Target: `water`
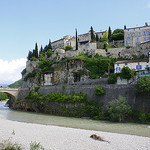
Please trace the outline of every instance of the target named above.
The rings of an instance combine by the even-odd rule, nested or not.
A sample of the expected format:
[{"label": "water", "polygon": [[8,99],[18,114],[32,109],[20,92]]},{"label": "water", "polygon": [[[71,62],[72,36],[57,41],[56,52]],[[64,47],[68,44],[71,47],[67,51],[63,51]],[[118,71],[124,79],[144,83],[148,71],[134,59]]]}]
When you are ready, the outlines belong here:
[{"label": "water", "polygon": [[4,118],[10,120],[22,122],[31,123],[41,124],[48,125],[52,125],[68,127],[84,129],[100,131],[103,131],[116,133],[129,134],[143,136],[150,137],[150,128],[148,127],[149,125],[138,124],[130,123],[114,123],[107,121],[97,121],[89,119],[85,119],[68,117],[62,117],[49,115],[37,113],[29,112],[16,111],[9,109],[10,108],[4,106],[6,102],[7,101],[2,101],[4,102],[0,102],[0,118]]}]

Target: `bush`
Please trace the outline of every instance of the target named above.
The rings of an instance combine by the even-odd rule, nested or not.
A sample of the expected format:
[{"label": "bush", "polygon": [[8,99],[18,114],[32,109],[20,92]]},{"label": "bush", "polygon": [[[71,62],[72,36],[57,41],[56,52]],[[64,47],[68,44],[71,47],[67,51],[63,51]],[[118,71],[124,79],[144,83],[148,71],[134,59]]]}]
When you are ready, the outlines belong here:
[{"label": "bush", "polygon": [[129,66],[124,66],[121,70],[120,74],[121,78],[129,80],[129,79],[133,77],[135,72],[128,67]]},{"label": "bush", "polygon": [[47,54],[46,52],[48,59],[52,54],[52,50],[50,49],[48,49]]},{"label": "bush", "polygon": [[73,50],[73,47],[69,45],[68,44],[65,48],[65,51],[72,50]]},{"label": "bush", "polygon": [[111,121],[115,121],[120,122],[125,121],[126,117],[128,117],[130,112],[131,112],[131,108],[127,102],[125,97],[119,96],[118,101],[117,99],[110,102],[107,108],[109,114],[109,118]]},{"label": "bush", "polygon": [[137,95],[144,95],[145,96],[150,94],[150,78],[146,77],[144,77],[142,78],[137,81],[137,85],[135,90]]},{"label": "bush", "polygon": [[110,77],[107,79],[108,84],[115,84],[117,81],[117,75],[115,73],[111,73]]},{"label": "bush", "polygon": [[95,88],[95,93],[98,97],[99,96],[105,95],[105,91],[103,87],[99,86],[100,87],[96,86],[95,86],[94,90]]},{"label": "bush", "polygon": [[30,78],[34,78],[36,76],[36,72],[30,72],[25,76],[24,81],[27,81],[29,77]]}]

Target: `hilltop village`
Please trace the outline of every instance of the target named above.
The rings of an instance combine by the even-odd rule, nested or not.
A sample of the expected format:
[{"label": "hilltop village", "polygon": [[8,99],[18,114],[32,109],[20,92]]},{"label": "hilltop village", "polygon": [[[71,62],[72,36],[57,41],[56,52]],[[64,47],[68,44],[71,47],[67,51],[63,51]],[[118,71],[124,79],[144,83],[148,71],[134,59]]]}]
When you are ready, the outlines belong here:
[{"label": "hilltop village", "polygon": [[142,122],[143,121],[150,121],[150,103],[149,99],[150,87],[150,27],[146,22],[145,26],[139,27],[131,28],[117,29],[112,32],[109,26],[108,31],[99,32],[95,32],[92,26],[88,33],[78,35],[76,29],[76,36],[72,37],[68,35],[59,40],[53,42],[49,41],[49,44],[42,48],[38,52],[38,46],[36,42],[34,51],[29,51],[28,60],[26,63],[26,67],[22,72],[22,86],[19,90],[19,93],[16,100],[14,99],[10,101],[10,108],[18,110],[34,111],[37,112],[50,114],[77,117],[89,117],[95,119],[104,119],[114,121],[134,120]]},{"label": "hilltop village", "polygon": [[[72,84],[76,82],[85,81],[91,78],[91,79],[100,78],[104,76],[108,76],[112,73],[119,73],[124,66],[127,66],[138,73],[138,75],[147,74],[149,73],[148,69],[150,65],[149,55],[150,47],[150,27],[146,22],[144,26],[131,28],[127,28],[124,25],[124,29],[117,29],[112,32],[109,26],[108,31],[95,32],[92,26],[88,33],[78,35],[76,29],[76,36],[72,36],[68,35],[58,40],[53,42],[49,41],[48,46],[47,44],[43,50],[42,46],[38,53],[37,42],[33,52],[29,51],[28,60],[26,65],[26,69],[22,73],[24,82],[22,86],[27,88],[33,88],[37,86],[50,85],[56,85],[65,83]],[[94,58],[95,55],[101,56],[101,60],[105,60],[104,61],[106,68],[102,69],[103,63],[100,67],[96,70],[103,69],[100,71],[95,71],[96,76],[92,75],[92,69],[89,69],[88,62],[86,57]],[[114,61],[110,63],[110,59]],[[37,71],[41,73],[36,74]],[[43,66],[45,65],[50,67]],[[40,60],[44,60],[43,62]],[[108,66],[110,69],[109,71]],[[32,77],[35,76],[35,78]]]}]

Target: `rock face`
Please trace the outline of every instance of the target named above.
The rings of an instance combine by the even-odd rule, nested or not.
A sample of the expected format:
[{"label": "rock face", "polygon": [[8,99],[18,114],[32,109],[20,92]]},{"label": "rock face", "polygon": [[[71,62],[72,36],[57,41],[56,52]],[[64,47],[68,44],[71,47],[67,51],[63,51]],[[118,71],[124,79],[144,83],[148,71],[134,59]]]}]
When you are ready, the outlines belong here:
[{"label": "rock face", "polygon": [[[38,62],[36,61],[28,61],[26,65],[26,72],[23,76],[23,78],[25,81],[23,81],[22,88],[27,88],[31,89],[37,86],[49,85],[64,84],[64,83],[71,84],[76,82],[83,81],[87,80],[89,77],[89,71],[84,67],[85,65],[84,61],[75,59],[76,60],[71,60],[64,62],[60,62],[56,64],[53,65],[54,71],[42,73],[40,73],[40,69],[38,67]],[[25,78],[29,75],[27,74],[32,74],[35,73],[35,76],[31,76],[29,77],[25,80]]]}]

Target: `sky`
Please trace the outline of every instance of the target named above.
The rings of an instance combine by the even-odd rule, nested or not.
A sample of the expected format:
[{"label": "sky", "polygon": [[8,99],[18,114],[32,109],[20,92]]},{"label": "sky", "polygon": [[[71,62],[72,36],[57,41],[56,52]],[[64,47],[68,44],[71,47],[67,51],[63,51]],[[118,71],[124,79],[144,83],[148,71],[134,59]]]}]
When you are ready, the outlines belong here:
[{"label": "sky", "polygon": [[118,28],[123,28],[125,24],[127,27],[143,26],[146,22],[150,25],[150,0],[0,0],[0,84],[9,84],[21,78],[21,71],[25,68],[26,62],[26,58],[28,54],[29,50],[33,50],[37,41],[39,48],[48,44],[49,40],[54,41],[61,38],[66,35],[75,35],[75,28],[77,28],[79,34],[89,32],[91,25],[96,32],[101,31],[108,30],[109,25],[113,31]]}]

